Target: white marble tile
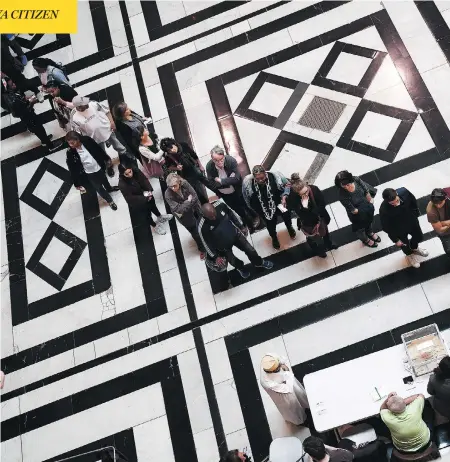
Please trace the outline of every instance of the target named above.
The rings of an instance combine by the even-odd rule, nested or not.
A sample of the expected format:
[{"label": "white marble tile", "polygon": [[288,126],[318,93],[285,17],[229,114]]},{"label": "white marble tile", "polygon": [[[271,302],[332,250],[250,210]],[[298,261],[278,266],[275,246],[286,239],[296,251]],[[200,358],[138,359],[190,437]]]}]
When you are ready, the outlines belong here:
[{"label": "white marble tile", "polygon": [[173,311],[186,305],[186,301],[182,284],[180,273],[178,267],[176,267],[161,274],[161,279],[168,311]]},{"label": "white marble tile", "polygon": [[180,90],[182,90],[221,74],[225,72],[248,63],[248,57],[252,55],[252,60],[255,60],[286,48],[292,45],[292,40],[287,30],[282,30],[255,41],[196,64],[177,73],[176,75]]},{"label": "white marble tile", "polygon": [[46,171],[40,181],[36,187],[33,192],[34,195],[48,204],[51,204],[62,185],[63,181],[59,178],[50,173],[51,172]]},{"label": "white marble tile", "polygon": [[248,32],[251,28],[250,24],[248,20],[245,20],[231,26],[230,29],[233,37]]},{"label": "white marble tile", "polygon": [[[254,74],[250,75],[243,78],[235,81],[225,86],[226,91],[232,112],[234,113],[250,88],[259,73]],[[195,88],[194,86],[190,88]]]},{"label": "white marble tile", "polygon": [[[158,383],[89,409],[85,411],[57,421],[22,435],[22,448],[24,461],[35,462],[56,456],[63,453],[118,432],[135,426],[165,414],[164,403],[161,387]],[[53,440],[53,444],[40,444],[44,441]],[[61,435],[55,439],[54,434]]]},{"label": "white marble tile", "polygon": [[122,70],[119,75],[120,79],[120,82],[123,94],[123,98],[133,109],[136,113],[145,115],[143,110],[142,103],[137,85],[135,73],[133,67],[129,67]]},{"label": "white marble tile", "polygon": [[170,462],[175,460],[167,418],[165,415],[141,424],[133,428],[134,439],[136,448],[136,454],[139,461],[150,462],[156,459]]},{"label": "white marble tile", "polygon": [[169,251],[162,253],[160,253],[157,257],[158,265],[160,274],[161,273],[163,273],[177,267],[177,261],[176,257],[175,252],[174,250],[169,250]]},{"label": "white marble tile", "polygon": [[230,379],[222,382],[214,386],[223,426],[224,431],[227,435],[241,429],[245,428],[245,425],[234,380]]},{"label": "white marble tile", "polygon": [[193,434],[206,430],[212,427],[212,419],[210,413],[208,401],[206,393],[199,361],[196,349],[183,352],[177,357],[181,375],[184,393]]},{"label": "white marble tile", "polygon": [[157,319],[160,333],[164,333],[182,325],[184,325],[190,322],[189,315],[186,305],[182,307],[174,310],[158,317]]},{"label": "white marble tile", "polygon": [[167,107],[166,106],[164,97],[160,82],[151,86],[146,87],[146,92],[150,107],[153,121],[155,122],[168,117]]},{"label": "white marble tile", "polygon": [[248,436],[245,427],[239,430],[228,434],[226,436],[227,443],[229,448],[235,448],[240,450],[244,452],[251,457],[251,453],[252,454]]},{"label": "white marble tile", "polygon": [[172,137],[173,139],[173,132],[170,120],[169,118],[165,118],[154,123],[155,131],[160,137],[160,138],[165,137]]},{"label": "white marble tile", "polygon": [[147,27],[143,13],[141,12],[130,17],[130,25],[133,35],[134,43],[136,47],[138,47],[150,42],[150,39],[148,34]]},{"label": "white marble tile", "polygon": [[225,342],[223,338],[219,338],[219,339],[205,344],[205,347],[209,366],[213,382],[215,385],[233,378],[233,375]]},{"label": "white marble tile", "polygon": [[[347,346],[405,324],[405,319],[409,322],[431,315],[432,311],[420,284],[403,290],[320,321],[284,335],[283,337],[289,357],[293,364],[298,364]],[[319,332],[333,332],[333,335],[323,337],[321,342],[316,342]],[[396,309],[392,310],[393,305]]]},{"label": "white marble tile", "polygon": [[73,350],[75,365],[76,366],[92,360],[96,358],[94,342],[90,342],[88,343],[76,348]]},{"label": "white marble tile", "polygon": [[289,178],[292,173],[297,172],[303,178],[316,157],[317,153],[302,147],[290,144],[286,144],[271,169],[275,171],[279,171]]},{"label": "white marble tile", "polygon": [[217,31],[200,38],[194,41],[197,51],[213,46],[228,39],[232,38],[233,35],[231,29],[226,27]]},{"label": "white marble tile", "polygon": [[[132,229],[130,228],[104,238],[107,252],[111,281],[114,290],[115,306],[118,313],[146,303],[141,274]],[[116,213],[109,208],[108,212]]]},{"label": "white marble tile", "polygon": [[[196,50],[194,42],[189,42],[174,49],[160,54],[155,57],[155,61],[158,68],[159,67],[165,64],[170,63],[186,56],[192,54],[196,52]],[[139,51],[144,49],[146,45],[142,46],[137,49],[138,56],[142,56]]]},{"label": "white marble tile", "polygon": [[185,11],[185,12],[187,16],[195,14],[195,13],[212,6],[215,4],[219,3],[219,0],[215,0],[201,1],[196,0],[195,2],[188,1],[184,1],[183,4]]},{"label": "white marble tile", "polygon": [[139,63],[140,66],[145,87],[148,87],[159,83],[159,76],[155,60],[154,58],[149,58]]},{"label": "white marble tile", "polygon": [[21,436],[18,436],[2,442],[1,447],[1,459],[6,460],[13,462],[23,462],[22,453],[22,449]]},{"label": "white marble tile", "polygon": [[129,346],[130,342],[127,329],[111,334],[94,341],[94,345],[97,358],[105,355],[109,353]]},{"label": "white marble tile", "polygon": [[266,82],[258,93],[256,97],[250,105],[250,109],[266,114],[278,117],[288,101],[293,92],[291,89],[270,83]]},{"label": "white marble tile", "polygon": [[265,158],[279,134],[281,130],[266,126],[261,131],[261,124],[250,120],[238,117],[235,117],[236,126],[237,126],[242,144],[244,149],[248,164],[252,166],[262,163],[263,159]]},{"label": "white marble tile", "polygon": [[199,318],[205,317],[215,313],[216,309],[214,298],[209,280],[207,280],[194,284],[191,287],[194,300],[197,311],[197,314]]},{"label": "white marble tile", "polygon": [[362,79],[372,61],[371,59],[365,57],[359,56],[344,52],[343,52],[338,55],[339,56],[326,77],[329,79],[357,86]]},{"label": "white marble tile", "polygon": [[127,13],[130,18],[138,14],[142,14],[142,9],[140,1],[136,0],[126,0]]},{"label": "white marble tile", "polygon": [[7,420],[20,414],[20,396],[18,396],[1,403],[1,420],[2,422]]},{"label": "white marble tile", "polygon": [[130,341],[130,346],[143,340],[157,336],[159,332],[158,324],[156,318],[140,323],[135,325],[128,328],[128,332]]},{"label": "white marble tile", "polygon": [[53,271],[54,273],[59,274],[71,254],[72,250],[71,248],[57,238],[55,236],[50,242],[50,243],[40,260],[42,264]]},{"label": "white marble tile", "polygon": [[371,49],[376,50],[387,52],[386,46],[377,31],[376,27],[369,27],[353,34],[345,37],[339,41],[346,43],[364,47]]},{"label": "white marble tile", "polygon": [[199,157],[201,157],[209,153],[212,147],[217,144],[222,144],[222,139],[220,133],[211,103],[212,102],[208,102],[186,110],[186,116],[188,120],[189,126],[195,147],[195,150]]},{"label": "white marble tile", "polygon": [[198,462],[210,462],[214,460],[219,460],[220,458],[218,451],[216,438],[215,433],[213,427],[208,429],[197,433],[193,435],[196,449],[197,457]]},{"label": "white marble tile", "polygon": [[446,11],[450,9],[450,3],[446,0],[438,0],[434,2],[441,13]]},{"label": "white marble tile", "polygon": [[186,16],[186,12],[182,2],[166,1],[158,1],[157,4],[158,10],[161,20],[162,24],[164,25]]},{"label": "white marble tile", "polygon": [[363,143],[383,149],[387,149],[388,146],[400,124],[400,120],[380,114],[369,111],[364,117],[352,139]]},{"label": "white marble tile", "polygon": [[181,91],[181,95],[183,103],[185,109],[190,109],[197,106],[210,102],[210,97],[205,83],[203,82],[197,85],[193,86]]},{"label": "white marble tile", "polygon": [[450,127],[450,107],[448,94],[445,91],[445,87],[446,83],[450,77],[450,65],[446,63],[422,74],[422,77],[438,108],[448,127]]},{"label": "white marble tile", "polygon": [[425,125],[419,116],[414,122],[414,123],[399,151],[395,158],[395,162],[403,159],[425,151],[429,149],[434,148],[434,143]]},{"label": "white marble tile", "polygon": [[423,290],[430,305],[433,312],[436,313],[444,310],[450,308],[450,273],[427,281],[421,284]]},{"label": "white marble tile", "polygon": [[98,51],[97,43],[89,2],[80,2],[77,9],[78,20],[78,24],[83,26],[83,33],[70,34],[70,41],[74,59],[77,60],[94,53]]}]

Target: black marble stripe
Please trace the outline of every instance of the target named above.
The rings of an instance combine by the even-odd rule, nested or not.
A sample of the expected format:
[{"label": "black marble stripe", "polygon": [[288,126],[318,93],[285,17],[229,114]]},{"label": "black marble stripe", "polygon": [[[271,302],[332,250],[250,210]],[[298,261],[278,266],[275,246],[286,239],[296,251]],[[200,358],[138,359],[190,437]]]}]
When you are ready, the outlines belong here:
[{"label": "black marble stripe", "polygon": [[75,457],[74,462],[96,462],[102,459],[99,449],[112,447],[126,458],[127,462],[138,462],[136,451],[133,429],[128,429],[92,442],[88,444],[46,460],[43,462],[57,462],[67,458]]},{"label": "black marble stripe", "polygon": [[[163,25],[162,24],[156,2],[141,1],[141,5],[150,39],[153,41],[198,23],[245,4],[246,1],[227,0],[213,5],[190,15],[171,22],[167,24]],[[223,25],[219,28],[214,29],[220,30],[225,27],[228,27],[233,24],[231,22]],[[209,29],[208,34],[213,33]],[[243,20],[241,17],[238,22]],[[194,39],[200,38],[196,36]]]},{"label": "black marble stripe", "polygon": [[414,1],[415,4],[426,23],[430,31],[446,57],[448,62],[450,63],[450,28],[436,5],[434,1]]},{"label": "black marble stripe", "polygon": [[98,51],[101,51],[112,47],[113,45],[107,17],[105,5],[103,1],[95,1],[95,8],[91,8],[92,21],[97,43]]}]

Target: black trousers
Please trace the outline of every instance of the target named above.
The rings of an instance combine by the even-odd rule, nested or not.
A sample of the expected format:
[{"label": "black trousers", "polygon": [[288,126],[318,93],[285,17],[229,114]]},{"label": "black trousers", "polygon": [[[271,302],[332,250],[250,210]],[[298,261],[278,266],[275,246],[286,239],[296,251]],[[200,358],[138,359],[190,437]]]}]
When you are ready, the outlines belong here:
[{"label": "black trousers", "polygon": [[188,227],[186,225],[186,228],[190,233],[192,237],[196,243],[199,251],[201,252],[205,252],[205,249],[202,242],[200,235],[199,236],[197,225],[195,225]]},{"label": "black trousers", "polygon": [[[240,232],[238,232],[235,241],[233,245],[245,253],[249,259],[253,266],[262,266],[263,260],[256,251],[247,240],[245,236]],[[226,257],[229,263],[233,266],[238,269],[243,269],[245,265],[244,266],[244,262],[235,256],[232,251],[232,247],[222,252]]]},{"label": "black trousers", "polygon": [[104,171],[101,169],[94,173],[87,174],[88,179],[91,186],[99,195],[109,203],[113,202],[112,196],[107,192],[111,190],[111,186],[109,183]]},{"label": "black trousers", "polygon": [[326,233],[322,238],[320,235],[312,236],[307,236],[306,238],[309,245],[316,253],[326,253],[327,250],[331,249],[332,243],[331,239],[329,234],[328,227],[326,229]]},{"label": "black trousers", "polygon": [[[412,255],[413,251],[417,249],[419,244],[423,239],[423,234],[420,227],[418,220],[415,227],[413,227],[407,235],[402,236],[400,239],[405,245],[401,247],[401,249],[405,255]],[[411,234],[411,238],[407,237]]]},{"label": "black trousers", "polygon": [[263,215],[262,217],[266,223],[266,226],[270,236],[273,238],[277,237],[276,229],[277,221],[277,215],[281,215],[283,220],[285,224],[288,229],[292,228],[292,222],[291,215],[290,211],[289,211],[282,213],[277,207],[275,212],[271,220],[267,220]]},{"label": "black trousers", "polygon": [[51,140],[45,130],[35,113],[31,113],[21,118],[22,122],[26,125],[27,129],[38,137],[42,144],[47,145],[51,145]]},{"label": "black trousers", "polygon": [[228,206],[234,210],[241,218],[249,229],[253,229],[253,220],[250,212],[246,205],[242,195],[239,191],[235,190],[232,194],[223,194],[220,196]]},{"label": "black trousers", "polygon": [[157,207],[154,197],[153,197],[149,200],[148,200],[146,205],[147,209],[148,216],[150,223],[151,226],[156,226],[156,224],[154,220],[153,221],[152,213],[157,217],[161,216],[161,214]]}]

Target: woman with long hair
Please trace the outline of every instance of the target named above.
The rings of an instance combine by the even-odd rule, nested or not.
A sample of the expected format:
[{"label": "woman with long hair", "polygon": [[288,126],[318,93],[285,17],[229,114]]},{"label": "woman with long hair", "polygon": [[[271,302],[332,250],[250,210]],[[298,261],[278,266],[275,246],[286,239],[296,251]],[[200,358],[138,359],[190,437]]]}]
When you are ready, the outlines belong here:
[{"label": "woman with long hair", "polygon": [[328,257],[325,251],[338,248],[331,240],[327,225],[330,223],[330,217],[328,213],[323,195],[320,189],[314,185],[309,185],[303,181],[298,173],[291,174],[291,188],[290,193],[287,199],[287,209],[294,211],[297,215],[297,227],[305,234],[308,244],[319,257],[324,258]]},{"label": "woman with long hair", "polygon": [[38,74],[42,85],[45,87],[49,82],[53,81],[70,86],[71,86],[69,79],[67,75],[63,66],[48,58],[36,58],[32,60],[32,65]]},{"label": "woman with long hair", "polygon": [[374,233],[372,227],[374,216],[374,211],[373,198],[376,193],[376,189],[359,178],[345,170],[338,173],[335,178],[335,185],[339,192],[339,200],[346,210],[353,229],[357,236],[365,246],[373,248],[382,240],[378,235]]},{"label": "woman with long hair", "polygon": [[438,413],[447,418],[450,419],[450,356],[445,356],[440,362],[438,366],[430,377],[427,389],[428,393],[433,396],[433,407]]}]

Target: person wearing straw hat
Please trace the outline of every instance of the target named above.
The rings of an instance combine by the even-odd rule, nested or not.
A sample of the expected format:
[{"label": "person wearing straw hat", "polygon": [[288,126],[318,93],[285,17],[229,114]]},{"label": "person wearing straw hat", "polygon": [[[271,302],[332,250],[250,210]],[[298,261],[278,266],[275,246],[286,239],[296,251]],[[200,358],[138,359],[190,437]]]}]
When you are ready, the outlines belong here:
[{"label": "person wearing straw hat", "polygon": [[262,387],[272,399],[284,419],[296,425],[304,423],[307,417],[305,410],[309,405],[305,390],[301,383],[296,379],[286,360],[275,354],[269,353],[262,358],[261,364],[260,381]]}]

